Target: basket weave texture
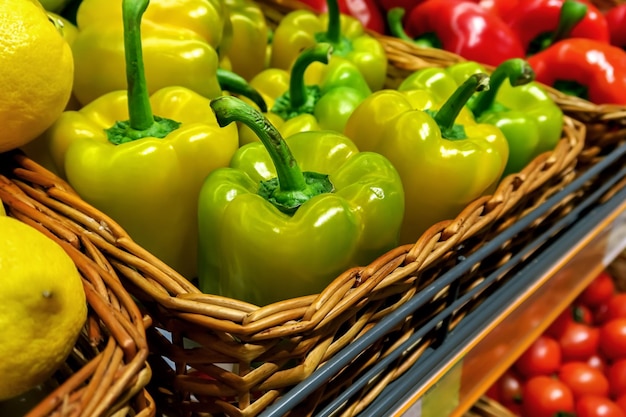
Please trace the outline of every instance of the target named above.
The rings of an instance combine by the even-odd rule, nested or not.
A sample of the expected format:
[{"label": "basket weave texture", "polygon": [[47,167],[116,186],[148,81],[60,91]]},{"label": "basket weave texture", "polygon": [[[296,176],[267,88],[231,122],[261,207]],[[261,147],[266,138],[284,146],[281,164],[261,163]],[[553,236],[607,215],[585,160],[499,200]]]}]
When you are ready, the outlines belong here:
[{"label": "basket weave texture", "polygon": [[82,277],[88,305],[88,317],[77,342],[65,363],[45,385],[54,389],[27,413],[27,417],[61,416],[66,417],[134,416],[141,417],[153,416],[156,412],[155,404],[145,388],[151,378],[152,372],[147,362],[148,350],[145,328],[152,322],[149,317],[143,316],[133,299],[123,287],[107,257],[93,242],[97,239],[89,235],[106,226],[95,222],[93,218],[85,218],[81,211],[85,204],[63,181],[17,152],[0,154],[0,198],[5,204],[8,215],[36,228],[60,244],[73,260]]}]

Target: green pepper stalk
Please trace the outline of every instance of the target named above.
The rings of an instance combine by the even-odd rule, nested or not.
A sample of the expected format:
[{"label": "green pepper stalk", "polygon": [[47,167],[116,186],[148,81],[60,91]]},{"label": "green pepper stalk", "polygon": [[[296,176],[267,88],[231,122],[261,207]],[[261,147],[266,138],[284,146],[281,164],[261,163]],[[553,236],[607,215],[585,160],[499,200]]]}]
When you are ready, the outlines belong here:
[{"label": "green pepper stalk", "polygon": [[540,35],[531,42],[528,49],[528,55],[533,55],[545,49],[551,45],[561,40],[568,38],[571,32],[574,28],[586,15],[588,11],[588,7],[586,5],[575,0],[565,0],[562,5],[559,16],[558,25],[554,32]]},{"label": "green pepper stalk", "polygon": [[107,130],[108,140],[115,144],[123,143],[147,137],[163,138],[173,131],[179,128],[180,123],[173,120],[154,116],[151,107],[147,86],[143,59],[140,26],[142,17],[149,4],[149,0],[124,0],[122,4],[123,12],[124,39],[127,83],[128,87],[128,100],[129,120],[115,123],[115,125]]},{"label": "green pepper stalk", "polygon": [[495,99],[504,81],[508,79],[511,86],[515,87],[527,84],[533,81],[535,77],[535,73],[529,63],[522,59],[516,58],[505,61],[496,68],[491,75],[489,85],[489,89],[481,94],[476,96],[475,100],[469,102],[468,106],[477,120],[487,111],[493,110],[496,105]]},{"label": "green pepper stalk", "polygon": [[234,122],[242,122],[256,133],[268,152],[277,171],[277,177],[261,182],[259,189],[259,194],[268,200],[281,211],[288,214],[292,214],[304,203],[313,197],[323,193],[332,192],[334,188],[327,175],[313,172],[302,172],[298,164],[284,140],[276,128],[258,111],[241,100],[230,96],[222,96],[211,101],[211,107],[215,114],[220,127],[224,127]]},{"label": "green pepper stalk", "polygon": [[391,35],[421,47],[430,48],[443,49],[443,44],[434,32],[426,33],[416,38],[410,37],[406,32],[403,25],[403,19],[405,15],[405,9],[401,7],[397,7],[390,9],[387,13],[387,19],[388,25]]},{"label": "green pepper stalk", "polygon": [[267,112],[267,105],[261,94],[247,82],[245,78],[234,72],[221,68],[217,68],[217,74],[218,82],[222,90],[248,98],[255,104],[257,105],[262,112]]},{"label": "green pepper stalk", "polygon": [[322,43],[330,43],[338,54],[343,55],[352,49],[350,41],[341,35],[341,15],[339,7],[338,0],[326,0],[327,6],[328,24],[325,32],[320,32],[315,34],[316,41]]},{"label": "green pepper stalk", "polygon": [[285,120],[288,120],[301,114],[314,114],[314,110],[318,100],[321,98],[321,89],[319,85],[306,86],[304,76],[307,68],[314,62],[320,62],[328,65],[333,48],[331,44],[327,43],[320,43],[303,51],[296,60],[292,68],[289,83],[289,90],[284,94],[277,98],[271,111],[277,114]]},{"label": "green pepper stalk", "polygon": [[[438,111],[434,112],[433,118],[439,127],[443,138],[451,140],[465,139],[467,136],[462,125],[455,124],[455,121],[461,111],[475,92],[479,92],[489,90],[489,75],[482,73],[473,74],[462,84],[461,84]],[[427,111],[432,114],[432,111]]]}]

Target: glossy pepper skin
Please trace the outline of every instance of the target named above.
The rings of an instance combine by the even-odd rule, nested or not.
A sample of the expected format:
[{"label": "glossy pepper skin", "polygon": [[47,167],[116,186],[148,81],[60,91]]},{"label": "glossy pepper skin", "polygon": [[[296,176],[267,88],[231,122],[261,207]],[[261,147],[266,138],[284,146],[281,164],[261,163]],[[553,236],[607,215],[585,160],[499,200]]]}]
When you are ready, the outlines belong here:
[{"label": "glossy pepper skin", "polygon": [[[331,130],[343,132],[347,119],[354,110],[371,92],[365,79],[356,66],[347,60],[339,57],[330,58],[332,47],[324,42],[303,51],[296,60],[290,72],[284,70],[272,68],[263,71],[251,80],[250,84],[264,99],[268,109],[266,116],[285,138],[296,132],[315,130]],[[258,137],[247,125],[240,125],[240,144],[258,141]],[[317,63],[325,64],[309,71],[309,67]],[[308,70],[310,84],[305,82],[304,75]]]},{"label": "glossy pepper skin", "polygon": [[607,43],[590,39],[572,38],[557,42],[546,49],[528,58],[529,62],[536,74],[536,80],[542,83],[556,88],[568,94],[575,95],[597,104],[626,104],[626,51]]},{"label": "glossy pepper skin", "polygon": [[365,265],[397,245],[404,204],[400,178],[390,162],[379,154],[362,152],[344,135],[333,131],[303,132],[284,139],[260,113],[236,98],[222,97],[212,101],[211,105],[221,125],[244,120],[259,136],[261,141],[242,146],[233,157],[229,168],[218,169],[209,174],[201,190],[198,210],[200,241],[199,283],[202,291],[247,301],[260,306],[287,299],[319,293],[341,273],[353,266]]},{"label": "glossy pepper skin", "polygon": [[[467,106],[472,112],[477,122],[495,125],[502,131],[509,145],[509,157],[502,177],[520,171],[538,155],[553,149],[561,138],[563,123],[563,112],[550,97],[540,84],[533,81],[535,75],[530,66],[525,60],[515,58],[504,62],[497,67],[490,77],[489,90],[477,93],[468,100]],[[398,91],[432,88],[439,89],[449,96],[473,74],[486,73],[486,67],[471,60],[443,68],[428,68],[417,71],[407,77],[398,87]],[[451,77],[455,83],[450,82]]]},{"label": "glossy pepper skin", "polygon": [[313,46],[318,43],[330,43],[333,47],[333,57],[338,56],[346,59],[356,65],[364,76],[371,90],[375,91],[382,88],[386,79],[387,67],[387,57],[383,46],[380,41],[366,33],[362,24],[356,19],[339,12],[337,0],[328,0],[328,13],[317,14],[308,10],[296,10],[284,15],[274,32],[270,63],[270,67],[289,70],[302,50]]},{"label": "glossy pepper skin", "polygon": [[264,13],[258,4],[251,0],[224,0],[227,10],[228,17],[225,28],[226,40],[219,45],[221,54],[229,61],[230,70],[241,76],[246,80],[250,80],[257,74],[265,69],[265,65],[268,41],[268,26]]},{"label": "glossy pepper skin", "polygon": [[[381,10],[381,6],[374,0],[341,0],[338,2],[340,12],[347,15],[354,17],[362,23],[365,28],[369,29],[382,34],[386,29],[386,24]],[[319,13],[323,13],[328,12],[327,0],[299,0],[308,6],[313,10]]]},{"label": "glossy pepper skin", "polygon": [[500,17],[483,8],[479,4],[465,0],[429,0],[419,4],[406,13],[404,24],[404,30],[409,38],[414,40],[425,37],[429,40],[435,38],[435,42],[430,41],[431,45],[457,54],[469,60],[475,61],[494,66],[505,60],[513,58],[521,58],[525,56],[523,47],[516,35]]},{"label": "glossy pepper skin", "polygon": [[615,46],[626,49],[626,32],[624,29],[626,26],[626,3],[611,7],[605,14],[610,34],[610,43]]},{"label": "glossy pepper skin", "polygon": [[527,55],[531,55],[543,49],[555,41],[567,38],[587,38],[609,43],[610,35],[607,22],[603,14],[590,2],[582,0],[526,0],[519,2],[503,16],[503,20],[510,27],[520,40]]},{"label": "glossy pepper skin", "polygon": [[[216,49],[223,41],[224,29],[228,18],[225,2],[218,0],[183,0],[174,2],[166,0],[151,0],[143,22],[142,33],[146,76],[150,93],[167,86],[181,86],[191,89],[208,98],[218,97],[221,93],[215,74],[219,64],[219,59]],[[77,14],[78,35],[72,45],[75,67],[73,92],[82,106],[108,92],[126,89],[122,7],[112,7],[110,0],[83,0]]]},{"label": "glossy pepper skin", "polygon": [[[486,87],[488,80],[478,75],[473,75],[451,96],[446,96],[446,92],[439,85],[427,90],[418,89],[401,91],[386,89],[374,93],[357,108],[348,121],[344,133],[353,140],[361,151],[377,152],[388,158],[399,172],[405,191],[405,215],[401,230],[400,244],[414,243],[430,227],[442,220],[454,219],[470,202],[496,188],[508,159],[508,144],[500,129],[491,124],[477,124],[464,104],[473,92]],[[448,83],[456,85],[455,81],[449,76]]]},{"label": "glossy pepper skin", "polygon": [[148,97],[143,74],[138,28],[143,6],[147,5],[147,0],[124,0],[124,6],[129,15],[126,47],[130,61],[137,64],[127,66],[129,77],[129,89],[105,94],[77,111],[64,112],[46,134],[57,167],[83,199],[117,221],[136,242],[189,279],[197,275],[197,208],[198,194],[204,179],[214,168],[227,166],[238,145],[237,129],[233,126],[221,128],[210,109],[210,101],[191,90],[181,87],[164,87]]}]

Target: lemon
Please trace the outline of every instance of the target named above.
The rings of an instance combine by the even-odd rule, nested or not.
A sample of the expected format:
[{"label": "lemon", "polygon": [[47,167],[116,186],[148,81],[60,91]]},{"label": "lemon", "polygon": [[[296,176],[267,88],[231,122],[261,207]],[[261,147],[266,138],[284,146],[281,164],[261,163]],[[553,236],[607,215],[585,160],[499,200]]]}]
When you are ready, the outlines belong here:
[{"label": "lemon", "polygon": [[0,401],[22,394],[44,382],[57,370],[69,355],[80,333],[87,316],[87,304],[81,278],[73,261],[60,245],[33,227],[12,217],[0,216],[0,356]]},{"label": "lemon", "polygon": [[0,136],[0,152],[16,148],[29,142],[39,135],[55,121],[65,108],[72,90],[74,66],[71,49],[54,19],[50,19],[38,0],[1,0],[0,5],[0,92],[0,125],[2,129]]}]

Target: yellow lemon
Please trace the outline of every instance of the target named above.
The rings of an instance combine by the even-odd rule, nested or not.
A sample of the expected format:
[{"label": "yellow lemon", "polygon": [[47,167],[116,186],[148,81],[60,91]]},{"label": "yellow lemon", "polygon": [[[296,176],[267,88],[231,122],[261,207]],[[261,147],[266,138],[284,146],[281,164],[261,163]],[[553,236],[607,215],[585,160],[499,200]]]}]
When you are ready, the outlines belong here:
[{"label": "yellow lemon", "polygon": [[47,380],[61,365],[70,353],[81,331],[87,316],[86,298],[81,277],[73,261],[60,245],[33,227],[12,217],[0,216],[0,359],[0,402],[24,393]]},{"label": "yellow lemon", "polygon": [[29,142],[39,135],[53,123],[65,108],[72,90],[74,66],[71,49],[63,35],[56,19],[50,19],[46,12],[37,0],[2,0],[0,4],[0,92],[0,125],[3,129],[0,133],[0,152],[16,148]]}]

